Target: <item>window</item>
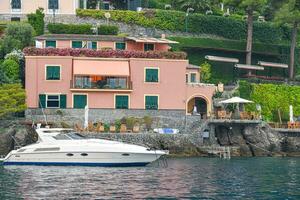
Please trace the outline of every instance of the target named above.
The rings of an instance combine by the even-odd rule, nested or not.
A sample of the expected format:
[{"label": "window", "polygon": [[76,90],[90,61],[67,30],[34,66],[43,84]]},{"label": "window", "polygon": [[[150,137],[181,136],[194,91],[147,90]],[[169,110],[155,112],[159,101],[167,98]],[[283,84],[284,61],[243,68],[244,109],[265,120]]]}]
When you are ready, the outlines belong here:
[{"label": "window", "polygon": [[104,10],[109,10],[110,6],[111,5],[107,2],[106,1],[103,5]]},{"label": "window", "polygon": [[97,49],[97,42],[88,41],[87,44],[87,48],[90,49]]},{"label": "window", "polygon": [[48,0],[48,9],[51,10],[58,10],[59,6],[58,4],[58,0]]},{"label": "window", "polygon": [[11,17],[11,21],[14,22],[20,22],[21,21],[20,17]]},{"label": "window", "polygon": [[127,95],[116,95],[115,98],[115,108],[118,109],[128,109],[129,105],[129,96]]},{"label": "window", "polygon": [[84,4],[84,0],[79,0],[79,8],[81,9],[85,9]]},{"label": "window", "polygon": [[39,97],[39,108],[62,108],[62,109],[66,108],[66,100],[67,96],[65,94],[57,95],[53,94],[53,95],[44,94],[40,94]]},{"label": "window", "polygon": [[153,51],[154,49],[154,44],[145,43],[144,46],[144,51]]},{"label": "window", "polygon": [[158,69],[154,68],[146,68],[145,71],[145,82],[158,82]]},{"label": "window", "polygon": [[82,48],[82,41],[72,41],[72,48]]},{"label": "window", "polygon": [[189,77],[187,73],[186,75],[186,83],[190,82],[189,81]]},{"label": "window", "polygon": [[46,103],[46,107],[49,108],[59,108],[60,106],[59,104],[60,100],[59,95],[47,95]]},{"label": "window", "polygon": [[158,96],[145,96],[145,109],[150,110],[158,110]]},{"label": "window", "polygon": [[21,0],[11,0],[11,4],[12,12],[20,12],[21,10]]},{"label": "window", "polygon": [[123,42],[117,42],[116,45],[116,49],[119,50],[125,50],[126,48],[126,44]]},{"label": "window", "polygon": [[45,46],[46,48],[51,47],[56,48],[56,41],[48,40],[46,40]]},{"label": "window", "polygon": [[60,80],[60,66],[46,66],[46,80]]},{"label": "window", "polygon": [[85,107],[87,104],[87,95],[74,95],[73,98],[73,108],[81,109],[85,108]]},{"label": "window", "polygon": [[191,83],[196,83],[196,73],[192,73],[190,74],[191,78],[190,76],[191,80]]}]

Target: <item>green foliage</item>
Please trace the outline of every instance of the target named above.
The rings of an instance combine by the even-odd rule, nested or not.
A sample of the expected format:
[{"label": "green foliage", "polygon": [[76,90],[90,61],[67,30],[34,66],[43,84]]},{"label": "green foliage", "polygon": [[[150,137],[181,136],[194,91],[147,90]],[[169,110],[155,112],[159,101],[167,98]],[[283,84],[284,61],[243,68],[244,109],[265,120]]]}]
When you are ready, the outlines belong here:
[{"label": "green foliage", "polygon": [[211,66],[208,62],[204,62],[204,63],[200,65],[201,69],[201,81],[205,83],[209,83],[211,78]]},{"label": "green foliage", "polygon": [[[112,10],[114,11],[109,11],[111,15],[111,20],[124,22],[130,24],[135,24],[147,27],[158,28],[163,30],[178,31],[185,31],[185,20],[186,16],[184,12],[168,10],[148,10],[141,12],[118,10]],[[188,22],[188,28],[189,32],[200,34],[208,34],[218,36],[224,38],[236,40],[245,40],[247,36],[247,25],[246,21],[234,19],[229,17],[214,16],[195,13],[189,15]],[[285,27],[280,27],[268,22],[254,22],[254,41],[270,43],[281,43],[289,40],[290,29]],[[83,10],[79,9],[77,12],[77,16],[82,17],[91,17],[97,19],[105,19],[104,14],[108,11],[98,10]]]},{"label": "green foliage", "polygon": [[53,23],[49,23],[47,27],[49,32],[53,34],[93,34],[92,27],[92,25],[88,24],[77,24],[79,25],[71,24]]},{"label": "green foliage", "polygon": [[150,116],[144,116],[143,120],[145,124],[147,130],[149,131],[150,130],[152,126],[153,120]]},{"label": "green foliage", "polygon": [[44,20],[45,14],[43,13],[44,9],[42,8],[38,8],[40,9],[37,9],[35,13],[28,14],[27,17],[29,24],[31,24],[31,25],[34,29],[36,33],[36,35],[40,35],[44,34],[44,24],[45,26]]},{"label": "green foliage", "polygon": [[257,10],[262,12],[267,3],[267,0],[225,0],[224,3],[230,6],[237,7],[246,11],[252,10],[253,11]]},{"label": "green foliage", "polygon": [[[246,82],[240,82],[240,86],[239,90],[242,98],[246,98],[251,100],[255,102],[256,104],[260,104],[262,108],[262,115],[265,120],[270,121],[278,121],[278,109],[281,114],[282,121],[287,121],[289,118],[289,105],[293,105],[294,109],[294,115],[299,117],[300,113],[300,87],[298,86],[283,85],[267,84],[250,84]],[[255,104],[247,106],[247,109],[251,110],[255,110]]]},{"label": "green foliage", "polygon": [[107,25],[100,25],[100,27],[98,29],[98,34],[101,35],[118,35],[119,29],[117,26]]},{"label": "green foliage", "polygon": [[[6,29],[5,30],[5,37],[11,37],[15,40],[16,40],[20,41],[21,45],[21,47],[19,48],[24,49],[22,48],[30,46],[33,44],[33,40],[34,30],[32,26],[30,24],[26,23],[22,23],[18,22],[20,23],[12,23],[8,24]],[[18,47],[14,48],[17,49]]]},{"label": "green foliage", "polygon": [[5,55],[16,49],[22,49],[23,46],[20,40],[16,39],[12,36],[7,35],[1,40],[0,41],[0,59],[4,58]]},{"label": "green foliage", "polygon": [[16,83],[20,81],[20,74],[19,65],[15,60],[7,59],[2,63],[0,69],[5,75],[8,79],[10,84],[11,83]]},{"label": "green foliage", "polygon": [[0,86],[0,118],[3,118],[15,113],[24,111],[26,109],[25,98],[25,91],[20,84],[5,84]]}]

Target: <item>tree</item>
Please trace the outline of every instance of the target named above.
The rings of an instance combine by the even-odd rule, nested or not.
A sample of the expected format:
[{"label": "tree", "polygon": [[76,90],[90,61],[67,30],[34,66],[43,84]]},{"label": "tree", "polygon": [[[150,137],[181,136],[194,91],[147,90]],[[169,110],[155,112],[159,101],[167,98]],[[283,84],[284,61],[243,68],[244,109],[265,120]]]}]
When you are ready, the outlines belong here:
[{"label": "tree", "polygon": [[23,49],[25,47],[32,46],[33,44],[33,37],[35,33],[34,29],[33,28],[30,24],[26,23],[22,23],[18,22],[20,23],[12,23],[8,24],[6,29],[5,30],[5,36],[11,36],[13,39],[18,40],[21,42],[21,47],[19,48]]},{"label": "tree", "polygon": [[201,81],[205,83],[208,83],[210,81],[211,77],[211,65],[207,62],[204,63],[200,65],[201,69],[200,68],[201,72]]},{"label": "tree", "polygon": [[22,45],[21,41],[20,41],[16,39],[13,36],[7,35],[1,40],[0,41],[0,59],[3,59],[5,55],[9,53],[15,49],[21,49],[23,45]]},{"label": "tree", "polygon": [[38,8],[40,9],[37,9],[35,13],[28,14],[27,16],[29,24],[31,24],[31,25],[34,29],[37,35],[41,35],[44,34],[44,24],[45,26],[44,20],[45,14],[43,13],[44,9],[42,8]]},{"label": "tree", "polygon": [[290,60],[289,73],[289,77],[290,79],[294,79],[295,73],[294,64],[295,66],[295,49],[297,44],[297,40],[298,30],[300,22],[300,0],[284,0],[283,3],[282,7],[280,8],[276,14],[275,20],[280,23],[284,24],[288,24],[293,27],[292,28],[291,42],[290,53]]},{"label": "tree", "polygon": [[196,11],[194,12],[204,12],[209,9],[211,8],[211,2],[213,1],[209,0],[178,0],[178,3],[182,9],[187,10],[188,8],[192,8]]},{"label": "tree", "polygon": [[225,4],[230,6],[234,6],[244,10],[246,12],[247,16],[247,37],[246,56],[246,64],[251,65],[252,63],[252,53],[253,33],[253,17],[254,11],[261,11],[267,3],[267,0],[225,0]]}]

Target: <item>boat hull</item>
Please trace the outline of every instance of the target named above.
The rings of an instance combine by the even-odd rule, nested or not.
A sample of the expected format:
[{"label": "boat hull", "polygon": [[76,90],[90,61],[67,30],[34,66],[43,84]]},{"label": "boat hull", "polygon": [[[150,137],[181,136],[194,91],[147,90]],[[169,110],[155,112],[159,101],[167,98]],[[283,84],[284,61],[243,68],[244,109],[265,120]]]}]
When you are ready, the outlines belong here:
[{"label": "boat hull", "polygon": [[107,152],[108,153],[100,152],[84,152],[86,153],[76,152],[71,153],[65,152],[61,152],[57,153],[53,152],[54,153],[21,153],[11,154],[8,158],[4,160],[3,165],[34,165],[71,166],[96,166],[109,167],[144,166],[158,159],[162,154],[155,154],[149,153],[145,154],[141,153],[137,153]]}]

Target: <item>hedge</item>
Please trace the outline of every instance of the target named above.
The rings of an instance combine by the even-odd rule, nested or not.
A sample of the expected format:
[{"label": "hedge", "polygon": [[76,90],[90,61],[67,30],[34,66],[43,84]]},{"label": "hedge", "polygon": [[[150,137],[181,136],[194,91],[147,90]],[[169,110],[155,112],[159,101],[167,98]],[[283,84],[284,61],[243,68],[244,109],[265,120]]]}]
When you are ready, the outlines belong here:
[{"label": "hedge", "polygon": [[89,57],[112,58],[140,58],[163,59],[180,59],[178,60],[186,59],[186,53],[182,52],[171,52],[151,51],[146,52],[140,51],[134,51],[112,50],[101,50],[81,49],[77,49],[67,48],[63,49],[53,48],[44,48],[44,49],[32,47],[28,47],[23,50],[24,54],[28,56],[64,56],[85,57]]},{"label": "hedge", "polygon": [[44,21],[45,13],[44,15],[43,10],[44,9],[40,8],[38,9],[37,9],[35,13],[32,13],[27,15],[28,21],[28,22],[34,29],[36,33],[36,35],[40,35],[44,34],[44,25],[45,25]]},{"label": "hedge", "polygon": [[49,23],[47,27],[49,32],[53,34],[93,34],[92,27],[92,25],[88,24],[82,24],[78,25],[72,24],[52,23]]},{"label": "hedge", "polygon": [[[168,39],[177,41],[180,44],[172,45],[175,49],[186,48],[202,48],[215,49],[231,51],[244,52],[246,52],[246,41],[242,41],[223,39],[202,38],[198,37],[168,37]],[[287,45],[265,44],[263,43],[253,43],[253,52],[256,53],[260,53],[268,55],[281,55],[289,52],[289,46]]]},{"label": "hedge", "polygon": [[98,34],[101,35],[118,35],[119,29],[117,26],[105,25],[100,25],[100,27],[98,29]]},{"label": "hedge", "polygon": [[[57,34],[94,34],[92,28],[93,26],[89,24],[77,24],[79,25],[71,24],[53,23],[49,23],[48,26],[48,30],[50,33]],[[118,27],[117,26],[107,25],[100,25],[98,28],[98,34],[101,35],[117,35],[119,31]]]},{"label": "hedge", "polygon": [[[135,24],[147,27],[158,28],[163,30],[178,31],[185,31],[185,12],[166,10],[148,10],[141,12],[118,10],[110,11],[111,16],[111,20],[124,22],[130,24]],[[208,34],[235,40],[246,40],[247,26],[246,21],[242,20],[219,16],[207,15],[196,13],[190,15],[188,19],[188,31],[192,33],[201,34]],[[269,22],[254,22],[254,41],[257,41],[265,43],[282,43],[290,40],[290,29],[286,27],[278,27]],[[90,17],[98,19],[105,19],[104,14],[108,11],[98,10],[88,10],[78,9],[76,12],[77,16],[82,17]]]}]

